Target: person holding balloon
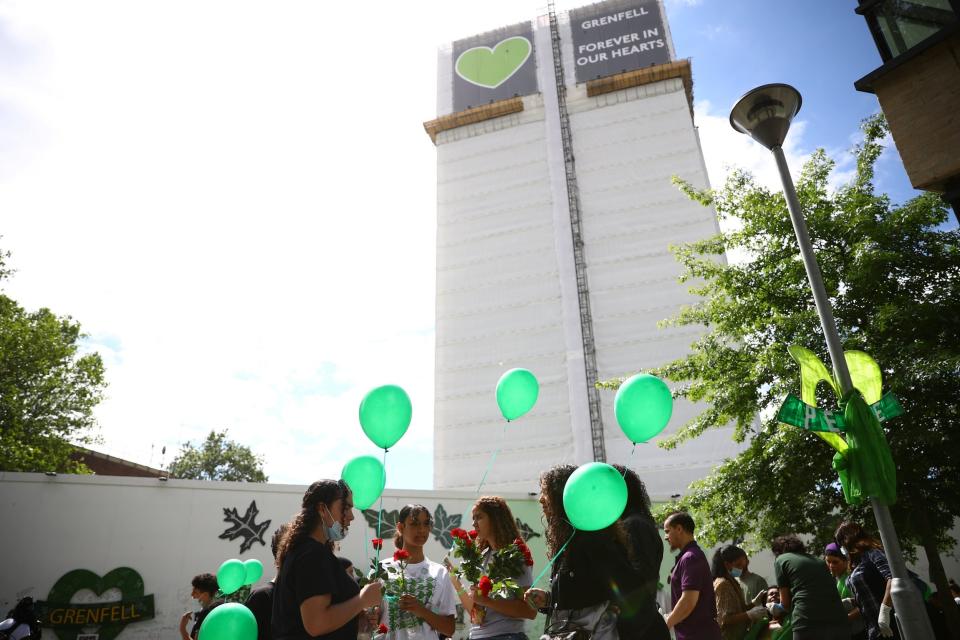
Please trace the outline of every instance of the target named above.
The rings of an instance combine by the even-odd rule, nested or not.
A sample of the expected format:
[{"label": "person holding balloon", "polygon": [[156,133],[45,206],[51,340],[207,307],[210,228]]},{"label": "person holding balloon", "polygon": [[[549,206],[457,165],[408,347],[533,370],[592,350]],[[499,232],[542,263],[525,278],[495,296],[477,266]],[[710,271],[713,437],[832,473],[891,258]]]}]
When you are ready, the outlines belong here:
[{"label": "person holding balloon", "polygon": [[[550,614],[549,632],[561,632],[579,630],[592,631],[594,638],[618,637],[623,638],[642,638],[645,631],[644,620],[618,614],[630,606],[624,595],[634,593],[642,586],[643,579],[630,562],[627,537],[619,520],[627,500],[627,489],[622,475],[611,466],[601,463],[590,463],[579,468],[569,465],[558,465],[543,473],[540,479],[540,500],[546,524],[545,535],[553,566],[550,592],[534,587],[526,591],[525,598],[533,607]],[[579,612],[579,617],[569,620],[571,612]]]},{"label": "person holding balloon", "polygon": [[272,630],[275,640],[307,640],[314,637],[329,640],[357,640],[358,619],[363,610],[379,603],[383,594],[380,581],[374,581],[362,588],[345,573],[333,552],[334,543],[344,538],[353,518],[353,494],[344,480],[321,480],[311,484],[303,496],[301,509],[289,526],[279,545],[277,555],[278,574],[273,599]]}]

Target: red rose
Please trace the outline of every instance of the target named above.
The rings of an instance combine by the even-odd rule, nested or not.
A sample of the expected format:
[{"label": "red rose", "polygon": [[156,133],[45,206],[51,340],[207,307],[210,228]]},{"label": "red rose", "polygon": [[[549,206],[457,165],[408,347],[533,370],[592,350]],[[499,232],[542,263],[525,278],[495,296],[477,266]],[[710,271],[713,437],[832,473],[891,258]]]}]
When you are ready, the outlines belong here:
[{"label": "red rose", "polygon": [[475,530],[470,530],[468,534],[471,539],[476,539],[479,535],[477,531]]},{"label": "red rose", "polygon": [[492,588],[493,584],[490,578],[484,575],[479,580],[477,584],[477,588],[480,593],[485,597],[487,596]]},{"label": "red rose", "polygon": [[522,549],[525,545],[523,540],[521,537],[517,537],[514,541],[514,544],[521,548]]},{"label": "red rose", "polygon": [[460,538],[467,532],[461,528],[456,527],[458,528],[453,528],[450,532],[452,537],[459,538]]},{"label": "red rose", "polygon": [[371,542],[374,549],[378,550],[382,549],[383,543],[383,539],[381,538],[373,538]]},{"label": "red rose", "polygon": [[399,549],[394,552],[393,557],[394,561],[400,562],[406,560],[410,558],[409,552],[403,549]]},{"label": "red rose", "polygon": [[385,624],[381,623],[378,627],[377,629],[377,633],[380,634],[384,634],[388,633],[388,628]]}]

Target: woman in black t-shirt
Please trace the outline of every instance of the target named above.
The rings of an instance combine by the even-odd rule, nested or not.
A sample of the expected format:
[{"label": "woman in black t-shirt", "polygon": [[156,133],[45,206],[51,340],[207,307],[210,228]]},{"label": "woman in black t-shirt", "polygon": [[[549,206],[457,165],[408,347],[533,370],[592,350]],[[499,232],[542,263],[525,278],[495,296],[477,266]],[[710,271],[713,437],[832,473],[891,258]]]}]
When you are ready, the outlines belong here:
[{"label": "woman in black t-shirt", "polygon": [[[569,543],[554,563],[550,592],[533,587],[526,592],[525,598],[529,604],[550,615],[554,622],[563,617],[555,610],[584,611],[606,602],[610,605],[607,615],[617,613],[616,625],[620,638],[641,638],[652,626],[646,616],[638,618],[628,596],[640,589],[643,581],[641,575],[631,564],[626,535],[621,523],[617,522],[604,529],[596,531],[576,531],[575,536],[563,506],[563,490],[567,480],[577,468],[571,465],[559,465],[541,474],[540,500],[546,523],[545,534],[549,553],[552,557],[561,550],[569,538]],[[608,624],[602,619],[601,625]]]},{"label": "woman in black t-shirt", "polygon": [[304,494],[301,511],[290,524],[280,543],[277,553],[278,572],[273,599],[272,628],[274,640],[307,640],[314,637],[329,640],[357,640],[358,617],[364,609],[378,604],[382,596],[382,585],[376,581],[361,589],[344,571],[332,551],[333,543],[343,538],[353,518],[352,492],[344,481],[321,480],[312,484]]}]

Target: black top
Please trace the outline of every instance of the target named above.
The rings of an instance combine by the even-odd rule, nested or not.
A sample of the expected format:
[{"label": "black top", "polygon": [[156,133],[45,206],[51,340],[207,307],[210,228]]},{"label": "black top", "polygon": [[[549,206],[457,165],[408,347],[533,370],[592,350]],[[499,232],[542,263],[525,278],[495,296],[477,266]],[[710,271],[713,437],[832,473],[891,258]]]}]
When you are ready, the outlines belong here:
[{"label": "black top", "polygon": [[[274,590],[272,613],[272,635],[275,640],[306,640],[313,637],[308,635],[304,627],[300,611],[301,604],[309,598],[320,595],[331,595],[331,604],[338,604],[350,600],[360,592],[359,585],[348,576],[332,552],[326,545],[308,537],[287,553],[277,578]],[[326,640],[356,640],[358,629],[358,615],[336,631],[314,637]]]},{"label": "black top", "polygon": [[196,640],[200,629],[205,618],[212,610],[223,603],[223,600],[213,600],[210,604],[203,608],[195,617],[195,621],[190,632],[190,637]]},{"label": "black top", "polygon": [[251,610],[257,622],[258,628],[257,640],[272,640],[271,624],[274,583],[270,582],[266,586],[258,587],[252,591],[245,602],[245,606]]},{"label": "black top", "polygon": [[649,637],[654,638],[670,638],[661,616],[657,614],[655,601],[651,599],[639,610],[633,594],[637,593],[643,582],[639,573],[630,562],[627,549],[615,540],[608,530],[590,532],[577,530],[561,559],[555,564],[551,588],[551,601],[559,609],[577,610],[609,601],[621,609],[617,628],[621,638]]},{"label": "black top", "polygon": [[641,580],[639,588],[632,592],[623,594],[626,602],[620,617],[632,623],[634,633],[650,639],[669,637],[669,631],[657,606],[657,595],[661,564],[663,559],[664,547],[659,528],[653,520],[640,514],[631,514],[624,517],[621,521],[627,534],[631,555],[630,562]]}]

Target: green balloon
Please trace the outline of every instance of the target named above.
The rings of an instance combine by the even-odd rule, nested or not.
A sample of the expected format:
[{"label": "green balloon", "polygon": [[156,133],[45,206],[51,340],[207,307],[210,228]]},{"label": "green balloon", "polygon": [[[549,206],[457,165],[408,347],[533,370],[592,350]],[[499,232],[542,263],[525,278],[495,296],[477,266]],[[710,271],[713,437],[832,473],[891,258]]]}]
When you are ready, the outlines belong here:
[{"label": "green balloon", "polygon": [[516,368],[504,373],[498,381],[496,389],[496,400],[502,414],[506,420],[511,421],[527,413],[536,403],[539,392],[539,384],[533,373],[526,369]]},{"label": "green balloon", "polygon": [[665,429],[672,415],[673,401],[669,388],[661,379],[649,374],[637,374],[623,383],[616,394],[614,405],[616,418],[622,430],[629,440],[635,444],[647,441],[657,435]]},{"label": "green balloon", "polygon": [[220,591],[225,594],[231,594],[245,584],[246,569],[243,562],[237,559],[230,559],[223,562],[217,572],[217,581]]},{"label": "green balloon", "polygon": [[244,585],[251,585],[259,581],[263,574],[264,567],[261,561],[257,559],[249,559],[243,562],[245,572]]},{"label": "green balloon", "polygon": [[386,478],[385,470],[380,460],[372,456],[359,456],[349,461],[342,470],[341,477],[349,486],[353,494],[354,506],[360,510],[365,510],[374,504],[384,490]]},{"label": "green balloon", "polygon": [[604,463],[594,462],[580,466],[568,479],[563,490],[563,505],[570,522],[576,529],[590,531],[604,529],[617,521],[622,514],[627,502],[627,487],[623,476],[613,467]]},{"label": "green balloon", "polygon": [[257,640],[258,627],[256,620],[251,610],[241,603],[224,603],[211,610],[204,620],[199,631],[198,640]]},{"label": "green balloon", "polygon": [[401,439],[409,426],[412,415],[412,406],[409,396],[401,387],[394,385],[385,385],[374,389],[367,393],[359,406],[359,419],[364,432],[370,440],[380,448],[388,449]]}]

